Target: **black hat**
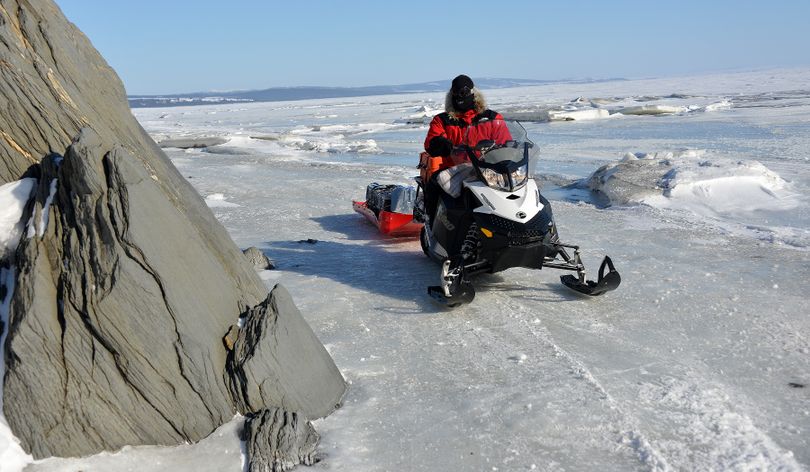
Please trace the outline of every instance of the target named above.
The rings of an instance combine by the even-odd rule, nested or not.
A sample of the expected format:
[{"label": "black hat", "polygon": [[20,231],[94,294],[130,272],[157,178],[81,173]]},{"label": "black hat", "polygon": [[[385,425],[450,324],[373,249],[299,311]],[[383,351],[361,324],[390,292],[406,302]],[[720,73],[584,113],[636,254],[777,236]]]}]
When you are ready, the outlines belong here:
[{"label": "black hat", "polygon": [[462,74],[453,79],[451,89],[454,91],[461,90],[466,87],[471,90],[475,86],[471,78],[467,76]]}]

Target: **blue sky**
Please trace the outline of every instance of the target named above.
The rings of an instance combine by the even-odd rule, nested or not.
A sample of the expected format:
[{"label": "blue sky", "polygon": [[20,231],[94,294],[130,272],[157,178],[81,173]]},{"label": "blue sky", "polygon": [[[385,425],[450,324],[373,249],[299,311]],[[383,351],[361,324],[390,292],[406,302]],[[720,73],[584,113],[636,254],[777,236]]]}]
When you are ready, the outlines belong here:
[{"label": "blue sky", "polygon": [[412,83],[451,78],[461,73],[475,77],[497,77],[541,79],[674,76],[714,71],[810,66],[809,0],[734,1],[710,0],[494,1],[410,1],[220,0],[55,0],[70,21],[79,26],[123,80],[129,94],[153,94],[219,90],[258,89],[280,86],[315,85],[351,86]]}]

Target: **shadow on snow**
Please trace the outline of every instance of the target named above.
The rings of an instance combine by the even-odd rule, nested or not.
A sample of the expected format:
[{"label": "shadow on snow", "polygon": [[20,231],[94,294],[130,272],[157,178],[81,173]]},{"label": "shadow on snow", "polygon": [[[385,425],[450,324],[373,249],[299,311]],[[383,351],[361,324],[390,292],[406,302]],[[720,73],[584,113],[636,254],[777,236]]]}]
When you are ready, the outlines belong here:
[{"label": "shadow on snow", "polygon": [[[431,312],[443,309],[427,296],[427,286],[439,284],[439,266],[423,255],[417,237],[401,238],[392,238],[384,236],[372,225],[357,214],[327,215],[313,218],[324,230],[345,237],[337,240],[311,240],[266,242],[263,249],[276,261],[278,269],[308,276],[327,278],[366,292],[371,296],[378,295],[417,303],[419,309],[411,311],[403,307],[384,307],[371,303],[381,310],[395,312]],[[530,277],[534,281],[526,286],[526,275],[516,275],[520,282],[515,281],[507,274],[483,274],[473,279],[479,296],[488,293],[495,295],[501,292],[512,298],[536,302],[560,302],[580,298],[558,283],[546,282],[544,277]],[[531,274],[537,271],[525,270]]]}]

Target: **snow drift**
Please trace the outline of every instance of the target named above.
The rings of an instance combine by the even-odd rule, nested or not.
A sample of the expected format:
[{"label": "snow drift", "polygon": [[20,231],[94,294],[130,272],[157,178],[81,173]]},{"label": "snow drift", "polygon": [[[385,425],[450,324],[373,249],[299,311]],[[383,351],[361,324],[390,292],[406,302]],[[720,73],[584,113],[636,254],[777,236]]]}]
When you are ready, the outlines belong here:
[{"label": "snow drift", "polygon": [[701,150],[685,150],[673,152],[641,153],[627,153],[620,161],[601,167],[586,180],[590,189],[605,196],[612,205],[622,205],[630,203],[641,203],[660,208],[682,209],[709,216],[718,216],[766,210],[783,210],[793,208],[799,203],[786,181],[757,161],[736,161],[712,156]]}]

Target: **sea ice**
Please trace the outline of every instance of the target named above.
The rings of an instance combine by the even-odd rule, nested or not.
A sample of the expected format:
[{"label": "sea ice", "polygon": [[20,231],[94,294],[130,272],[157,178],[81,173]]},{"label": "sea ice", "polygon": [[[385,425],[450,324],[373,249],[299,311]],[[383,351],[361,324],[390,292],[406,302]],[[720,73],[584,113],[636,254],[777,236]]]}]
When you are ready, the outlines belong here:
[{"label": "sea ice", "polygon": [[619,109],[615,112],[625,115],[651,115],[674,114],[689,111],[689,107],[681,106],[655,105],[644,105],[642,106],[632,106]]},{"label": "sea ice", "polygon": [[[557,272],[519,269],[479,276],[475,303],[449,312],[431,305],[424,288],[437,282],[438,267],[424,257],[417,240],[387,240],[353,213],[349,202],[374,181],[410,182],[427,127],[394,123],[430,103],[443,103],[443,93],[251,104],[232,110],[222,105],[213,121],[209,106],[134,110],[149,134],[210,133],[226,136],[278,136],[278,140],[236,140],[233,154],[167,152],[203,196],[224,192],[238,207],[218,212],[239,246],[261,245],[280,263],[277,270],[260,273],[270,286],[283,282],[351,385],[341,409],[316,423],[325,460],[314,469],[353,470],[617,470],[806,469],[810,463],[810,405],[798,384],[807,384],[808,325],[806,280],[810,280],[807,245],[810,171],[807,166],[810,69],[581,84],[556,84],[485,91],[492,109],[545,119],[524,123],[541,152],[538,168],[546,175],[544,191],[587,176],[604,163],[602,190],[611,195],[613,206],[605,210],[583,199],[588,190],[563,188],[552,202],[561,240],[579,245],[591,278],[603,255],[609,253],[623,277],[622,287],[602,297],[585,299],[561,289]],[[684,113],[547,124],[549,111],[594,106],[611,111],[640,104],[685,107]],[[139,463],[165,459],[173,470],[194,470],[200,465],[187,449],[143,450],[146,458],[96,455],[97,468],[74,462],[74,469],[124,471]],[[386,150],[387,157],[326,152],[361,138]],[[231,439],[201,449],[215,454],[236,453]],[[307,152],[284,139],[335,143]],[[53,462],[50,470],[67,470],[70,462]],[[706,221],[734,223],[734,232]],[[754,227],[756,239],[735,230]],[[371,131],[364,123],[390,124]],[[570,101],[576,96],[611,98],[601,99]],[[662,152],[629,153],[643,148]],[[310,238],[318,244],[298,244]]]},{"label": "sea ice", "polygon": [[205,197],[205,202],[209,208],[230,208],[239,207],[239,204],[232,203],[227,201],[224,194],[220,193],[215,193],[209,195]]},{"label": "sea ice", "polygon": [[586,108],[582,109],[553,111],[548,112],[550,122],[551,121],[573,121],[592,120],[606,118],[610,116],[610,114],[608,110],[597,108]]}]

